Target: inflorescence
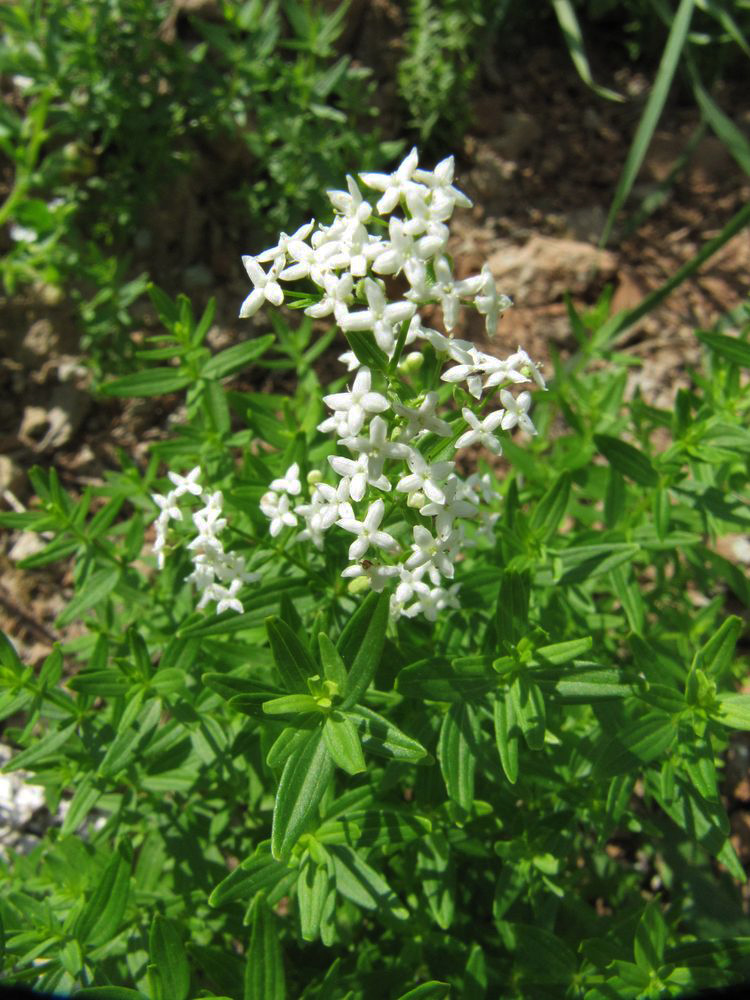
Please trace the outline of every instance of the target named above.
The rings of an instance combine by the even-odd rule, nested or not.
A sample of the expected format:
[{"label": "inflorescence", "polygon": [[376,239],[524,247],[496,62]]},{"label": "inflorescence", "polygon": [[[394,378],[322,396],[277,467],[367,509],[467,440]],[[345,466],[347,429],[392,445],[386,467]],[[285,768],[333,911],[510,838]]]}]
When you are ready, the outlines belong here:
[{"label": "inflorescence", "polygon": [[[532,396],[527,390],[514,395],[512,387],[533,382],[545,388],[539,369],[522,348],[503,360],[481,351],[473,343],[453,337],[461,307],[475,308],[492,336],[511,299],[498,293],[488,265],[478,275],[456,280],[447,250],[449,220],[456,207],[470,207],[470,200],[453,186],[454,158],[446,158],[431,171],[420,169],[415,148],[392,174],[363,173],[359,180],[380,195],[373,209],[352,177],[347,177],[347,190],[327,192],[335,214],[330,226],[308,223],[259,255],[242,257],[254,289],[241,305],[240,317],[253,316],[266,302],[280,307],[286,294],[280,282],[311,281],[315,289],[304,312],[317,319],[330,317],[352,340],[368,331],[388,362],[375,372],[351,349],[339,358],[354,376],[348,390],[323,396],[330,415],[317,427],[350,454],[328,456],[333,483],[315,469],[302,484],[298,463],[271,484],[259,503],[274,538],[286,528],[298,528],[296,539],[323,549],[326,532],[335,526],[353,536],[343,577],[376,591],[395,584],[390,604],[392,617],[424,615],[431,621],[444,607],[458,608],[458,584],[452,582],[462,550],[491,535],[498,515],[489,506],[498,497],[489,475],[459,476],[454,458],[457,450],[479,445],[500,456],[503,447],[496,431],[518,428],[535,435],[529,412]],[[176,498],[187,494],[202,498],[205,508],[192,516],[199,535],[190,543],[196,568],[189,577],[203,593],[199,607],[214,599],[218,610],[243,610],[237,592],[252,579],[241,556],[225,553],[217,536],[226,523],[221,514],[221,493],[203,494],[194,469],[186,478],[169,473],[175,488],[167,497],[153,497],[160,507],[155,548],[162,562],[168,521],[183,518]],[[430,345],[442,363],[441,381],[465,388],[470,402],[451,423],[439,413],[439,387],[409,393],[408,375],[422,364],[423,354],[404,350],[420,343]],[[424,325],[419,310],[426,306],[440,306],[444,333]],[[403,517],[403,502],[420,518],[414,525]],[[496,392],[502,406],[483,413]],[[391,286],[407,289],[392,301]],[[389,217],[385,237],[383,217]]]}]

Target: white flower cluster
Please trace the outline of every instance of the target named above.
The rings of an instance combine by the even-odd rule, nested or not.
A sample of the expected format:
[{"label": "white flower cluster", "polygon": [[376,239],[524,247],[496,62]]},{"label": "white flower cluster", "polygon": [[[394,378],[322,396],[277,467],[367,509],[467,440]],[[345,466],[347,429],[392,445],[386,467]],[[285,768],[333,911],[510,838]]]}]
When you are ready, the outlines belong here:
[{"label": "white flower cluster", "polygon": [[[325,532],[335,525],[355,536],[349,548],[350,563],[342,575],[380,592],[390,581],[396,584],[391,601],[392,616],[424,614],[431,621],[443,607],[458,607],[454,568],[462,550],[486,533],[490,538],[496,515],[480,506],[495,496],[489,477],[461,479],[452,460],[433,461],[435,438],[454,438],[454,450],[479,444],[500,456],[503,447],[494,432],[519,427],[530,434],[537,433],[528,415],[531,399],[529,391],[514,396],[509,387],[532,381],[544,389],[542,375],[523,349],[502,360],[452,336],[461,306],[473,307],[484,317],[488,334],[494,334],[501,313],[512,303],[497,292],[487,264],[479,275],[457,281],[447,254],[448,222],[456,206],[470,206],[470,200],[453,186],[453,157],[444,160],[432,171],[419,169],[416,148],[392,174],[360,174],[363,184],[380,193],[374,212],[389,218],[386,238],[353,177],[347,177],[347,191],[327,192],[336,216],[328,227],[309,222],[292,235],[282,234],[276,246],[243,261],[254,288],[241,306],[240,317],[252,316],[266,301],[279,306],[285,298],[280,282],[310,279],[316,287],[316,300],[304,310],[314,318],[331,317],[346,334],[370,330],[379,349],[397,365],[405,346],[426,341],[443,361],[455,363],[440,375],[445,383],[461,383],[476,401],[488,390],[498,390],[502,407],[480,417],[468,406],[461,410],[466,429],[456,435],[460,421],[448,422],[438,415],[438,390],[416,392],[410,407],[399,397],[391,369],[378,375],[380,387],[373,387],[373,372],[350,350],[340,357],[355,377],[348,390],[323,396],[330,413],[318,430],[333,434],[350,455],[332,455],[328,461],[339,482],[327,484],[319,471],[308,476],[309,495],[304,496],[297,463],[271,483],[259,506],[270,522],[271,536],[304,523],[296,538],[323,548]],[[407,524],[398,494],[424,523],[411,524],[411,539],[402,544],[382,526],[385,521],[402,535]],[[417,307],[440,305],[445,333],[423,326]],[[409,287],[396,301],[389,301],[385,278]],[[466,521],[478,523],[478,529],[467,534]],[[421,353],[405,358],[420,363]],[[353,504],[367,504],[359,514]]]},{"label": "white flower cluster", "polygon": [[185,476],[170,471],[168,475],[175,488],[165,496],[153,493],[152,498],[160,510],[155,523],[156,536],[153,546],[159,568],[163,569],[170,520],[183,521],[183,512],[177,501],[184,497],[201,500],[204,506],[190,515],[197,535],[186,546],[191,553],[194,568],[186,580],[195,584],[201,595],[198,608],[203,608],[211,601],[216,602],[217,614],[229,609],[241,613],[245,610],[237,595],[243,585],[259,579],[259,574],[248,572],[244,558],[236,553],[226,552],[219,536],[228,522],[222,515],[223,496],[220,491],[205,493],[199,482],[200,468],[196,467]]}]

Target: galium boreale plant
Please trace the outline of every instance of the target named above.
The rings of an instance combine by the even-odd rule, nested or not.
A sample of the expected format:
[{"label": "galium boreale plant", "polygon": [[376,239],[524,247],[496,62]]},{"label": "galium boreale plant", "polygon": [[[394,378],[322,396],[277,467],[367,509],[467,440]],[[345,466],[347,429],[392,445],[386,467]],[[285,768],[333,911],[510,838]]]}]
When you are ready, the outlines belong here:
[{"label": "galium boreale plant", "polygon": [[[737,887],[745,872],[730,837],[724,768],[733,730],[750,728],[742,611],[750,605],[747,578],[716,542],[748,531],[748,316],[736,314],[732,328],[701,332],[706,362],[666,412],[627,392],[631,359],[608,348],[606,302],[585,317],[570,311],[581,352],[555,367],[548,385],[522,348],[503,360],[456,336],[461,309],[478,309],[492,334],[506,302],[487,271],[457,279],[447,247],[448,221],[467,199],[454,187],[452,160],[425,171],[413,150],[392,174],[365,173],[331,195],[333,222],[306,224],[244,264],[253,284],[241,314],[268,311],[272,332],[213,355],[203,343],[212,318],[151,290],[166,331],[143,352],[155,365],[108,384],[114,397],[185,392],[185,420],[154,448],[146,469],[129,462],[76,502],[52,472],[33,474],[39,501],[27,511],[0,515],[5,528],[46,532],[46,546],[25,561],[29,571],[74,556],[75,593],[59,624],[81,619],[87,629],[56,648],[39,670],[24,666],[10,642],[1,646],[3,740],[16,749],[8,767],[42,788],[55,820],[34,849],[5,856],[3,976],[80,996],[169,998],[394,997],[658,997],[748,976],[750,925]],[[269,372],[297,371],[293,396],[234,389],[225,380],[253,363]],[[323,388],[314,364],[339,330],[347,340],[342,378]],[[306,313],[296,329],[269,309],[285,301]]]}]

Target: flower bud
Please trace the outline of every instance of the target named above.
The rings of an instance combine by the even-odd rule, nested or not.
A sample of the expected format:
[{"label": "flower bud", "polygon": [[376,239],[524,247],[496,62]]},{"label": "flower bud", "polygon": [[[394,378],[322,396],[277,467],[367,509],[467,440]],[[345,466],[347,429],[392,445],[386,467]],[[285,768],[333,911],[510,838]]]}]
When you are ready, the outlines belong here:
[{"label": "flower bud", "polygon": [[323,477],[321,471],[317,469],[311,469],[308,473],[306,478],[308,485],[312,486],[320,483]]},{"label": "flower bud", "polygon": [[370,589],[370,582],[367,576],[359,576],[361,577],[356,577],[350,580],[347,586],[347,590],[350,594],[355,595]]}]

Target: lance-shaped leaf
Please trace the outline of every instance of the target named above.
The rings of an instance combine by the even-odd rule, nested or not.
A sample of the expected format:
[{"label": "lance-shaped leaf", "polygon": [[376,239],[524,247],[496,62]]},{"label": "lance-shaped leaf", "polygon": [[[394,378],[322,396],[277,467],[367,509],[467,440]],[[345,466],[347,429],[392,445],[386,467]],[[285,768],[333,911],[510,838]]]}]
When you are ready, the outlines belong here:
[{"label": "lance-shaped leaf", "polygon": [[578,639],[574,639],[540,647],[535,650],[534,657],[545,664],[559,665],[568,663],[589,651],[593,644],[593,637],[583,637]]},{"label": "lance-shaped leaf", "polygon": [[251,934],[245,969],[243,1000],[284,1000],[286,995],[284,971],[278,923],[278,919],[271,911],[263,896],[259,895],[252,906],[250,916]]},{"label": "lance-shaped leaf", "polygon": [[509,696],[513,706],[515,717],[528,746],[533,750],[541,749],[544,743],[546,716],[544,700],[540,687],[524,673],[516,674],[510,687]]},{"label": "lance-shaped leaf", "polygon": [[319,712],[319,707],[314,697],[308,694],[291,694],[272,699],[263,704],[263,712],[268,715],[293,715]]},{"label": "lance-shaped leaf", "polygon": [[544,495],[535,507],[530,524],[532,530],[541,541],[547,541],[554,536],[565,514],[570,494],[571,482],[571,473],[567,471],[561,474],[552,486]]},{"label": "lance-shaped leaf", "polygon": [[503,769],[508,779],[512,784],[516,782],[519,770],[518,753],[521,732],[517,722],[513,702],[508,694],[501,694],[494,700],[493,714],[497,749]]},{"label": "lance-shaped leaf", "polygon": [[283,770],[277,794],[273,817],[271,842],[273,856],[278,859],[285,859],[315,813],[333,774],[334,766],[321,726],[312,730],[288,758]]},{"label": "lance-shaped leaf", "polygon": [[165,995],[172,1000],[186,1000],[190,986],[190,969],[181,935],[175,922],[156,913],[152,922],[149,937],[149,953],[151,961],[158,969]]},{"label": "lance-shaped leaf", "polygon": [[337,648],[348,670],[348,676],[345,696],[341,708],[349,708],[356,704],[365,692],[373,677],[381,656],[384,643],[389,610],[389,597],[385,591],[379,594],[372,593],[367,596],[342,633]]},{"label": "lance-shaped leaf", "polygon": [[268,751],[265,762],[273,769],[282,768],[293,751],[306,738],[306,730],[290,726],[283,729]]},{"label": "lance-shaped leaf", "polygon": [[413,663],[401,670],[397,678],[396,687],[399,692],[407,697],[462,703],[467,700],[477,700],[498,686],[498,678],[482,666],[472,670],[462,667],[460,672],[446,661],[435,658],[430,658]]},{"label": "lance-shaped leaf", "polygon": [[326,718],[323,729],[325,740],[334,763],[343,770],[352,775],[363,772],[366,768],[362,748],[355,723],[345,713],[334,711]]},{"label": "lance-shaped leaf", "polygon": [[119,928],[128,900],[131,865],[124,848],[120,848],[114,854],[106,866],[101,877],[77,918],[73,927],[73,934],[79,942],[92,946],[112,940]]},{"label": "lance-shaped leaf", "polygon": [[293,630],[283,621],[273,616],[266,619],[266,627],[275,663],[284,685],[289,692],[308,693],[307,679],[318,672],[317,667],[308,650],[301,642]]},{"label": "lance-shaped leaf", "polygon": [[260,844],[253,855],[246,859],[216,886],[209,897],[209,905],[218,907],[238,898],[253,898],[260,890],[269,893],[285,879],[294,878],[297,874],[290,871],[285,864],[276,860],[271,856],[269,841]]},{"label": "lance-shaped leaf", "polygon": [[742,620],[736,616],[729,616],[714,634],[704,645],[701,650],[702,667],[708,675],[719,679],[732,663],[735,647],[744,626]]},{"label": "lance-shaped leaf", "polygon": [[451,862],[451,848],[448,839],[442,834],[437,833],[425,838],[419,846],[417,856],[417,871],[420,885],[432,916],[440,928],[447,930],[453,921],[455,910],[455,870]]},{"label": "lance-shaped leaf", "polygon": [[335,885],[333,864],[327,852],[322,862],[315,861],[306,852],[299,869],[299,877],[297,883],[297,895],[302,939],[312,941],[318,937],[330,895],[335,892]]},{"label": "lance-shaped leaf", "polygon": [[627,773],[639,767],[640,762],[647,763],[655,759],[667,749],[675,738],[676,730],[674,719],[662,712],[651,712],[638,722],[632,722],[611,738],[605,745],[594,765],[594,778],[601,778]]},{"label": "lance-shaped leaf", "polygon": [[750,730],[750,696],[737,693],[723,693],[718,696],[718,704],[716,709],[712,714],[717,721],[732,729],[745,730]]},{"label": "lance-shaped leaf", "polygon": [[347,683],[347,671],[346,666],[334,644],[325,633],[321,632],[318,637],[321,662],[325,678],[337,684],[341,692],[345,691]]},{"label": "lance-shaped leaf", "polygon": [[582,663],[554,673],[550,671],[535,671],[534,676],[538,683],[557,700],[569,704],[588,704],[594,701],[606,701],[620,699],[638,692],[638,686],[624,682],[621,672],[614,668],[603,667],[593,663]]},{"label": "lance-shaped leaf", "polygon": [[385,907],[398,919],[407,919],[409,914],[384,878],[363,860],[360,855],[349,847],[344,845],[333,845],[329,850],[333,859],[336,885],[339,892],[357,905],[367,909],[375,909],[379,906]]},{"label": "lance-shaped leaf", "polygon": [[528,630],[529,592],[529,574],[512,571],[506,571],[503,575],[498,595],[496,610],[496,621],[497,635],[500,642],[506,641],[514,645]]},{"label": "lance-shaped leaf", "polygon": [[479,725],[475,712],[469,704],[453,704],[444,716],[441,728],[438,750],[438,757],[449,797],[468,811],[473,804],[474,794],[474,779],[477,761]]},{"label": "lance-shaped leaf", "polygon": [[349,717],[356,726],[364,749],[378,756],[410,763],[430,763],[431,757],[422,744],[406,734],[391,722],[375,712],[361,705],[347,713]]},{"label": "lance-shaped leaf", "polygon": [[618,438],[600,434],[593,436],[597,447],[615,469],[639,484],[646,487],[652,487],[658,485],[659,478],[656,470],[648,457],[632,445]]}]

